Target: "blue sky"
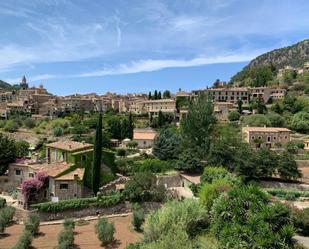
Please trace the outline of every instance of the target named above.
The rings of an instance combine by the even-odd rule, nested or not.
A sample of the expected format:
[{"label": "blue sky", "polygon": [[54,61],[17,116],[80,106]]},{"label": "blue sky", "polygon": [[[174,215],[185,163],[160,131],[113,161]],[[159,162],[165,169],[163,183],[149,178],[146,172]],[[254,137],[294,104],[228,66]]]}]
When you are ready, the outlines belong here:
[{"label": "blue sky", "polygon": [[145,92],[156,89],[160,90],[169,89],[176,92],[180,88],[188,90],[202,88],[210,84],[217,79],[227,80],[253,58],[262,53],[279,47],[286,46],[307,38],[309,29],[309,1],[303,0],[149,0],[1,0],[0,7],[0,79],[13,83],[18,83],[23,75],[27,76],[30,85],[37,85],[41,83],[52,93],[63,95],[79,92],[81,93],[94,92],[101,94],[107,91],[122,93],[131,92]]}]

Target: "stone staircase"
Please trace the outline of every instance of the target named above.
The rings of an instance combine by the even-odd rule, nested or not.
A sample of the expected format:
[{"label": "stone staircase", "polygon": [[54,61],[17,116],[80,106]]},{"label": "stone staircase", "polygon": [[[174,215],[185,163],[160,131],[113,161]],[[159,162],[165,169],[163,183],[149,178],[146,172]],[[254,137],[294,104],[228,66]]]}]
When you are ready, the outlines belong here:
[{"label": "stone staircase", "polygon": [[112,181],[101,187],[100,186],[100,190],[102,193],[106,193],[117,189],[117,186],[122,185],[123,185],[131,178],[122,175],[120,174],[116,174],[118,178],[113,181]]}]

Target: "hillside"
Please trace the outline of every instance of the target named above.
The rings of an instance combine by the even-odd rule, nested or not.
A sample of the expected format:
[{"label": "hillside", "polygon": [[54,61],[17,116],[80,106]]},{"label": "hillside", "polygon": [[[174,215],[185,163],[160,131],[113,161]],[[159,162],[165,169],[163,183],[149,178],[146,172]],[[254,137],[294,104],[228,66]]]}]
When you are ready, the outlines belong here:
[{"label": "hillside", "polygon": [[254,59],[231,79],[232,82],[240,82],[244,81],[249,78],[254,79],[257,77],[261,76],[267,80],[271,80],[272,76],[276,75],[277,70],[286,67],[284,66],[300,67],[304,65],[304,63],[309,61],[309,39],[305,40],[290,46],[274,50],[266,53],[259,56]]},{"label": "hillside", "polygon": [[1,80],[0,81],[0,90],[1,88],[4,89],[11,89],[12,87],[13,86],[8,83]]}]

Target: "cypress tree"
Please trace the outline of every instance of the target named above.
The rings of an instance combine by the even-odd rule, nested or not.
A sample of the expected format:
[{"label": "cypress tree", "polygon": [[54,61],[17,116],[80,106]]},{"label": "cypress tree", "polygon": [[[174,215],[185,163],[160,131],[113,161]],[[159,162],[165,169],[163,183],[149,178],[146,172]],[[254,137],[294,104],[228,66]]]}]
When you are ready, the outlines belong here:
[{"label": "cypress tree", "polygon": [[128,120],[128,138],[133,139],[133,138],[134,122],[133,117],[131,112],[130,112]]},{"label": "cypress tree", "polygon": [[151,91],[149,91],[148,98],[150,101],[152,99],[152,95]]},{"label": "cypress tree", "polygon": [[92,189],[95,195],[98,191],[100,186],[101,164],[102,154],[102,112],[101,114],[100,112],[98,121],[97,123],[95,140],[94,155],[93,165],[92,174]]},{"label": "cypress tree", "polygon": [[158,99],[161,99],[162,97],[161,91],[159,91],[158,94]]},{"label": "cypress tree", "polygon": [[156,89],[154,92],[154,98],[152,99],[157,100],[158,98],[158,93]]}]

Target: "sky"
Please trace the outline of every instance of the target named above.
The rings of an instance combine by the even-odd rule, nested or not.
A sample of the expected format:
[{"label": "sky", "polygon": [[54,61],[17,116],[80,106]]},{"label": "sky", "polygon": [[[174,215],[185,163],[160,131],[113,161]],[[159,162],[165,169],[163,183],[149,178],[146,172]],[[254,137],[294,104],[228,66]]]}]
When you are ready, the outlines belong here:
[{"label": "sky", "polygon": [[0,79],[12,84],[19,83],[23,75],[27,77],[29,84],[35,86],[42,84],[52,93],[59,95],[66,95],[74,93],[95,93],[102,94],[109,91],[120,93],[135,92],[144,92],[168,89],[172,91],[199,89],[210,85],[217,79],[227,81],[252,59],[261,54],[276,48],[287,46],[308,38],[309,26],[309,0],[127,0],[0,0]]}]

